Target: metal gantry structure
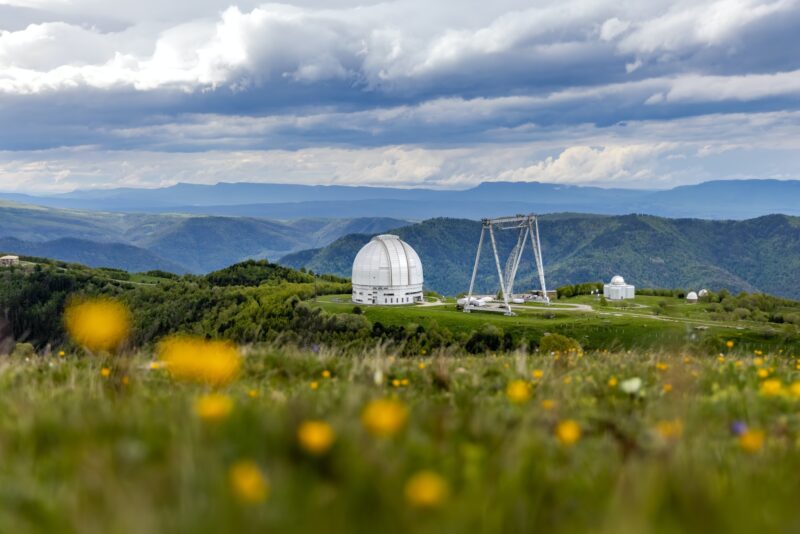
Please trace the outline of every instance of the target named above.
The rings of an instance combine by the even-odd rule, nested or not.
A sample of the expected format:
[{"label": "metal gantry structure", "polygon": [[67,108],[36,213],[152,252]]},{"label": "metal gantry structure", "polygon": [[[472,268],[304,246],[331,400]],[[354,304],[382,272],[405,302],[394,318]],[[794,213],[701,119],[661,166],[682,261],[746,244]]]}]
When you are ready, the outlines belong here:
[{"label": "metal gantry structure", "polygon": [[[488,233],[493,253],[503,299],[503,309],[506,315],[513,315],[509,301],[513,296],[513,291],[516,275],[519,268],[526,243],[530,241],[543,298],[545,302],[549,303],[546,287],[542,258],[541,247],[537,217],[532,214],[488,219],[482,219],[482,228],[478,246],[467,298],[462,311],[469,313],[473,309],[480,309],[474,305],[472,297],[485,235]],[[501,269],[501,264],[494,233],[494,229],[501,230],[513,230],[518,232],[516,244],[505,263],[505,267]]]}]

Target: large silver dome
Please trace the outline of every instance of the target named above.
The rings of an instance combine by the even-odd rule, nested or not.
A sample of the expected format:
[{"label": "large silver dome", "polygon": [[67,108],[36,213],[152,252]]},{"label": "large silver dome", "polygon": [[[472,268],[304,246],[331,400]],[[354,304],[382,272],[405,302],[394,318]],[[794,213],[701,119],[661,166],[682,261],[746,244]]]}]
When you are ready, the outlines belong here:
[{"label": "large silver dome", "polygon": [[404,304],[422,301],[423,268],[419,257],[415,250],[396,235],[385,234],[376,236],[359,251],[354,260],[352,270],[353,298],[355,302],[378,304]]}]

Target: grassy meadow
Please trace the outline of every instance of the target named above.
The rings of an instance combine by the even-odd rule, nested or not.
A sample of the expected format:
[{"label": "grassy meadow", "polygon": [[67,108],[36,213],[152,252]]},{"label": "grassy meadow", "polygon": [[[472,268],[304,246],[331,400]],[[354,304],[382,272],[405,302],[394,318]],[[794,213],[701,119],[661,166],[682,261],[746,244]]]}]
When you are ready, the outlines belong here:
[{"label": "grassy meadow", "polygon": [[592,352],[571,354],[395,357],[378,348],[357,357],[267,346],[246,348],[236,376],[213,385],[182,380],[149,353],[89,357],[82,351],[34,359],[5,360],[0,368],[0,454],[0,532],[218,532],[257,531],[326,532],[485,532],[546,530],[552,532],[784,532],[798,529],[797,504],[800,481],[793,473],[800,467],[800,372],[796,358],[787,354],[756,354],[734,347],[719,356],[696,358],[677,352]]}]

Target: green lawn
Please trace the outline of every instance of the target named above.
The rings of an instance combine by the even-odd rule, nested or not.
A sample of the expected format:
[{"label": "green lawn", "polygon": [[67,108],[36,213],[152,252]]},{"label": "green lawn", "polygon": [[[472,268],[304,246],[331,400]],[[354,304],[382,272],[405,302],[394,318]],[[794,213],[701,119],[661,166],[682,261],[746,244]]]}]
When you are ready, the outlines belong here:
[{"label": "green lawn", "polygon": [[[499,313],[485,312],[464,313],[456,309],[454,304],[433,307],[409,306],[382,307],[378,306],[362,306],[363,313],[370,321],[390,325],[418,324],[427,327],[434,322],[456,333],[467,335],[487,324],[493,324],[523,339],[538,339],[548,332],[560,333],[576,339],[586,348],[592,350],[606,349],[611,350],[642,348],[658,348],[662,350],[693,350],[716,353],[723,348],[726,341],[730,339],[751,350],[769,350],[800,353],[800,338],[797,327],[789,325],[760,324],[746,321],[718,323],[704,317],[701,306],[678,303],[669,314],[654,315],[655,307],[639,308],[600,307],[591,296],[554,301],[553,308],[564,302],[597,305],[594,312],[570,311],[549,311],[545,308],[533,307],[529,310],[515,310],[517,316],[507,317]],[[348,295],[331,295],[320,298],[316,304],[329,312],[348,313],[355,308]],[[635,304],[656,306],[664,297],[637,297]]]}]

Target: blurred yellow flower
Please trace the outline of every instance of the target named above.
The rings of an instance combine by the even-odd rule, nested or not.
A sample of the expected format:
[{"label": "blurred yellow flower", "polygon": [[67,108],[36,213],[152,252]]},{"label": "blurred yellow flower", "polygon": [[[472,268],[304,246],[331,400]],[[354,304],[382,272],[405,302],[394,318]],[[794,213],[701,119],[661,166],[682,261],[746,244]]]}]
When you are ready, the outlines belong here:
[{"label": "blurred yellow flower", "polygon": [[152,370],[157,370],[162,368],[164,363],[156,361],[153,361],[149,363],[149,369]]},{"label": "blurred yellow flower", "polygon": [[233,494],[241,501],[252,504],[256,504],[264,501],[268,498],[270,490],[269,484],[258,465],[254,462],[249,460],[244,460],[236,463],[229,468],[229,481]]},{"label": "blurred yellow flower", "polygon": [[677,420],[661,420],[656,423],[655,430],[660,437],[666,440],[673,440],[678,438],[682,435],[683,429],[683,425],[681,421],[676,419]]},{"label": "blurred yellow flower", "polygon": [[542,409],[550,411],[556,407],[556,401],[551,399],[545,399],[541,401],[541,405]]},{"label": "blurred yellow flower", "polygon": [[326,379],[330,378],[331,377],[331,373],[328,369],[322,371],[322,377]]},{"label": "blurred yellow flower", "polygon": [[319,383],[316,381],[312,381],[310,384],[310,388],[315,391],[319,388]]},{"label": "blurred yellow flower", "polygon": [[531,397],[531,388],[529,384],[522,380],[514,380],[509,382],[506,389],[506,395],[511,402],[517,404],[525,404]]},{"label": "blurred yellow flower", "polygon": [[234,403],[232,399],[226,395],[214,394],[208,394],[197,398],[194,403],[194,411],[203,420],[209,422],[218,422],[228,417],[232,411]]},{"label": "blurred yellow flower", "polygon": [[361,420],[362,424],[371,434],[381,437],[389,437],[395,434],[405,426],[408,418],[408,410],[402,402],[392,399],[379,399],[368,402],[361,415]]},{"label": "blurred yellow flower", "polygon": [[109,368],[105,367],[103,367],[100,372],[100,373],[103,378],[107,378],[110,376],[111,372],[111,371]]},{"label": "blurred yellow flower", "polygon": [[555,436],[562,445],[567,446],[571,446],[579,440],[581,436],[581,429],[577,422],[573,420],[565,420],[558,423],[555,430]]},{"label": "blurred yellow flower", "polygon": [[760,387],[760,391],[762,395],[769,396],[775,396],[783,394],[783,386],[780,380],[776,379],[770,379],[762,382]]},{"label": "blurred yellow flower", "polygon": [[424,362],[420,362],[418,365],[418,367],[420,370],[424,370],[426,368],[426,364]]},{"label": "blurred yellow flower", "polygon": [[65,353],[63,350],[58,352],[58,356],[61,358],[64,358],[65,357]]},{"label": "blurred yellow flower", "polygon": [[571,383],[572,381],[572,377],[570,376],[565,376],[562,381],[563,383],[563,384],[567,385]]},{"label": "blurred yellow flower", "polygon": [[608,386],[613,388],[617,386],[618,384],[618,380],[615,376],[611,376],[613,377],[610,377],[607,383],[608,383]]},{"label": "blurred yellow flower", "polygon": [[259,397],[259,391],[255,389],[250,389],[249,391],[248,389],[247,395],[249,398],[254,399]]},{"label": "blurred yellow flower", "polygon": [[761,357],[755,357],[753,361],[753,365],[759,367],[763,365],[764,363],[764,359]]},{"label": "blurred yellow flower", "polygon": [[790,392],[793,397],[800,398],[800,381],[796,381],[791,384],[790,388]]},{"label": "blurred yellow flower", "polygon": [[730,349],[734,347],[734,341],[732,340],[728,340],[726,343],[726,347]]},{"label": "blurred yellow flower", "polygon": [[132,320],[129,311],[124,305],[117,301],[107,298],[99,298],[83,301],[75,301],[67,306],[64,317],[66,327],[70,335],[75,342],[93,352],[113,352],[117,350],[129,335]]},{"label": "blurred yellow flower", "polygon": [[725,356],[721,354],[720,354],[717,359],[719,363],[724,363],[725,361]]},{"label": "blurred yellow flower", "polygon": [[657,370],[664,371],[668,370],[669,369],[669,365],[662,362],[658,362],[655,366]]},{"label": "blurred yellow flower", "polygon": [[220,386],[229,383],[238,375],[241,365],[241,359],[238,349],[230,342],[218,340],[209,341],[198,337],[180,335],[170,337],[162,341],[158,347],[159,357],[164,363],[170,375],[175,379],[186,381],[204,383],[215,386]]},{"label": "blurred yellow flower", "polygon": [[400,387],[401,383],[399,379],[393,379],[392,382],[392,386],[395,387]]},{"label": "blurred yellow flower", "polygon": [[531,374],[534,379],[538,380],[542,378],[544,374],[543,370],[539,369],[534,369]]},{"label": "blurred yellow flower", "polygon": [[766,369],[761,368],[757,370],[757,376],[760,378],[765,378],[769,376],[769,371]]},{"label": "blurred yellow flower", "polygon": [[447,499],[449,495],[449,486],[446,480],[438,474],[432,471],[425,470],[417,473],[408,479],[405,486],[405,493],[406,501],[411,505],[415,507],[429,509],[441,506]]},{"label": "blurred yellow flower", "polygon": [[761,450],[763,447],[765,439],[765,433],[761,430],[753,430],[747,429],[739,437],[739,446],[745,451],[749,453],[755,453]]},{"label": "blurred yellow flower", "polygon": [[130,380],[128,376],[123,376],[121,380],[121,383],[126,386],[130,384]]},{"label": "blurred yellow flower", "polygon": [[312,420],[303,422],[299,427],[297,433],[298,442],[303,450],[313,455],[321,455],[327,452],[331,447],[335,440],[335,434],[333,428],[327,423],[323,421]]},{"label": "blurred yellow flower", "polygon": [[667,383],[662,385],[662,392],[666,394],[671,392],[673,388],[672,384]]}]

